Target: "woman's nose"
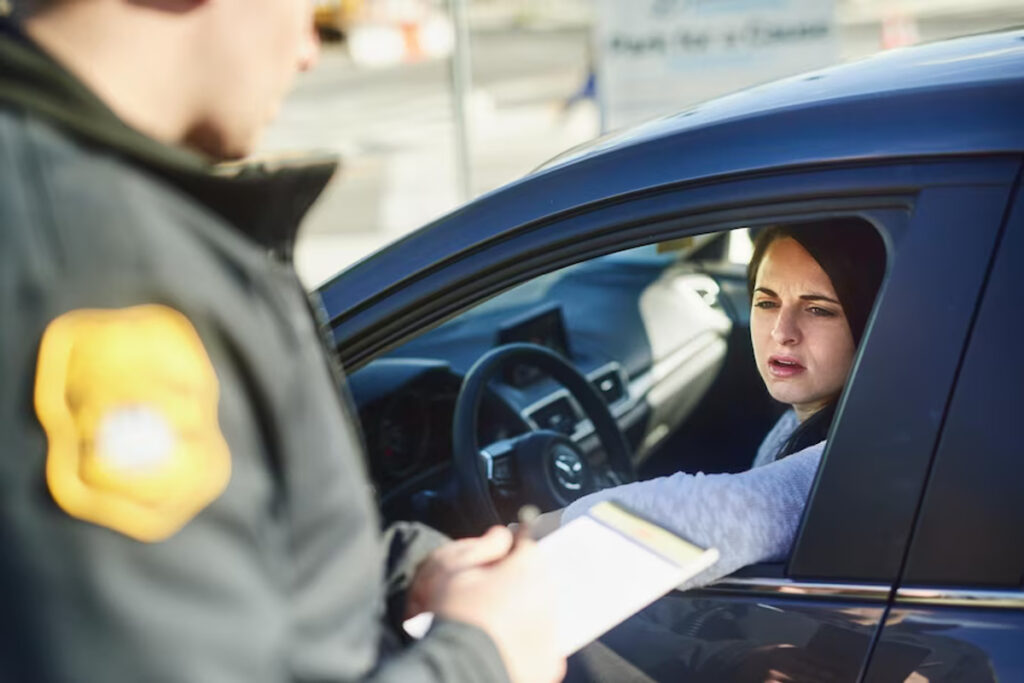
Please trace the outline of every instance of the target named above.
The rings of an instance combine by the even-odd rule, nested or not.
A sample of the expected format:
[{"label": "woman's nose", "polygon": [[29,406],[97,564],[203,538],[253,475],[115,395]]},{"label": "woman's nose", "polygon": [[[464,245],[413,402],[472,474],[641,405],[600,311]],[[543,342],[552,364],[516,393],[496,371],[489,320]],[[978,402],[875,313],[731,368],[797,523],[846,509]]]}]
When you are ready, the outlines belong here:
[{"label": "woman's nose", "polygon": [[777,343],[785,345],[789,345],[797,343],[800,339],[800,332],[797,320],[796,311],[783,307],[779,312],[772,330],[772,338]]}]

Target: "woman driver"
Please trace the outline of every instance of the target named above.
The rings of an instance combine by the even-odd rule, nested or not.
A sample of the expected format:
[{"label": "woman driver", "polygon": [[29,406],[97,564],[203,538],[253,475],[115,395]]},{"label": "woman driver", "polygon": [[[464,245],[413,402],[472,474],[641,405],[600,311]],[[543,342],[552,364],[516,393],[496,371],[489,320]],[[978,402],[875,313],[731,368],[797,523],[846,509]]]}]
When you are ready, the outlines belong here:
[{"label": "woman driver", "polygon": [[885,269],[885,250],[880,236],[871,226],[856,220],[835,220],[769,228],[758,234],[748,272],[748,286],[751,296],[750,328],[756,366],[772,398],[790,406],[764,440],[750,470],[737,474],[678,474],[599,491],[576,501],[562,511],[561,523],[577,517],[599,501],[611,498],[702,546],[718,548],[721,557],[715,565],[686,584],[690,587],[707,583],[751,563],[785,559],[793,540],[821,457],[837,401],[851,369],[854,357]]}]

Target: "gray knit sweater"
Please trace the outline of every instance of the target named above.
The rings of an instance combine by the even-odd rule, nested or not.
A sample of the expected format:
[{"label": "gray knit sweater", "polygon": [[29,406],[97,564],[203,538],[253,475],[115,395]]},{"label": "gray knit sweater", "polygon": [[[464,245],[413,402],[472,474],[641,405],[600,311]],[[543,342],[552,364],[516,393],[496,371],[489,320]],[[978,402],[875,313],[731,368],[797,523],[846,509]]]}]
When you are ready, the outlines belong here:
[{"label": "gray knit sweater", "polygon": [[603,490],[579,499],[565,509],[561,520],[563,524],[577,517],[599,501],[614,500],[703,547],[716,547],[721,555],[717,563],[679,588],[690,588],[709,583],[742,567],[753,563],[786,559],[793,541],[825,446],[825,440],[778,461],[777,452],[799,424],[794,411],[784,414],[763,441],[751,469],[738,474],[677,474]]}]

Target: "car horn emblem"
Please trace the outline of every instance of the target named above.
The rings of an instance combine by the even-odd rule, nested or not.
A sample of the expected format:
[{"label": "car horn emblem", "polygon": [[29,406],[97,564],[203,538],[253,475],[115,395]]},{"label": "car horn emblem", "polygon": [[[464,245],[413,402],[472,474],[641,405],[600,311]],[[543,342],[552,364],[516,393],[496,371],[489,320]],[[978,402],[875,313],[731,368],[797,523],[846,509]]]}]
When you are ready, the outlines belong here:
[{"label": "car horn emblem", "polygon": [[555,450],[553,465],[556,479],[560,486],[571,491],[577,491],[582,488],[584,476],[584,466],[582,460],[578,454],[567,448],[561,447]]}]

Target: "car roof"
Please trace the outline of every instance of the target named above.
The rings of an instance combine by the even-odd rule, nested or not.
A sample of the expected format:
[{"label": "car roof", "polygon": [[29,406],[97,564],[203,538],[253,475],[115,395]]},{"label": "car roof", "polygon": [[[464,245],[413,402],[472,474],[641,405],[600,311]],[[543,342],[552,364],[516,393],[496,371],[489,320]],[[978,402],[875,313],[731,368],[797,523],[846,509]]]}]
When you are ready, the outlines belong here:
[{"label": "car roof", "polygon": [[[727,129],[729,139],[744,150],[743,159],[729,170],[742,171],[741,164],[754,168],[776,165],[803,157],[825,156],[811,151],[820,144],[821,133],[834,133],[837,121],[856,127],[828,143],[828,159],[884,156],[1008,152],[1024,150],[1024,127],[1020,123],[1021,110],[1010,105],[1019,104],[1024,82],[1024,29],[966,37],[882,52],[860,60],[807,73],[736,92],[592,141],[552,159],[537,170],[541,172],[641,144],[692,140],[696,144],[713,129]],[[765,138],[765,120],[799,123],[801,136],[789,136],[783,149]],[[879,143],[899,143],[893,132],[906,138],[906,144],[881,147]],[[868,107],[872,115],[866,120],[859,118]],[[914,123],[912,131],[905,128],[908,122]]]},{"label": "car roof", "polygon": [[363,259],[319,288],[333,321],[360,309],[397,284],[396,280],[410,281],[454,257],[493,239],[500,239],[523,227],[646,191],[801,167],[823,167],[860,162],[881,163],[965,155],[1020,154],[1024,149],[1024,30],[1014,30],[889,51],[875,57],[798,76],[730,95],[604,138],[567,153],[521,179],[482,196]]}]

